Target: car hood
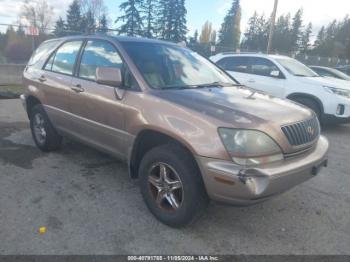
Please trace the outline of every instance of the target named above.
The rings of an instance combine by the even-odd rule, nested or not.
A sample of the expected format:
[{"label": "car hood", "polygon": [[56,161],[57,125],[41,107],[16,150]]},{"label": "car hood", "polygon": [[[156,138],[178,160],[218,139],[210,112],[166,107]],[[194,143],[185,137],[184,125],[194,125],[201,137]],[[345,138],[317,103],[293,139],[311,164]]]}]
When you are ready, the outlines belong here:
[{"label": "car hood", "polygon": [[323,77],[298,77],[298,81],[299,79],[301,83],[315,85],[332,87],[337,88],[345,89],[350,91],[350,82],[348,81],[343,80],[339,79]]},{"label": "car hood", "polygon": [[178,90],[157,91],[155,95],[169,101],[185,107],[224,122],[226,124],[231,124],[233,127],[258,129],[259,125],[263,125],[269,122],[273,122],[279,126],[304,120],[312,117],[311,111],[295,103],[257,92],[247,88],[227,87],[219,88],[206,88]]}]

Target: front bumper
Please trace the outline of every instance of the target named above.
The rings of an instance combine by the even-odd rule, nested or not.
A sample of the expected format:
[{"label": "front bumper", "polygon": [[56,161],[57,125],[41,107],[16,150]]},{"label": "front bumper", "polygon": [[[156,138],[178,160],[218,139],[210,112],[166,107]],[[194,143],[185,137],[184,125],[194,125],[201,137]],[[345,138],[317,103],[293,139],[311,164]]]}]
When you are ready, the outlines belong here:
[{"label": "front bumper", "polygon": [[324,114],[322,118],[322,122],[326,124],[345,124],[350,123],[350,117],[344,117],[333,115],[328,114]]},{"label": "front bumper", "polygon": [[282,193],[303,182],[315,176],[322,167],[327,166],[329,142],[325,137],[321,136],[318,142],[312,150],[302,156],[283,160],[283,161],[270,164],[261,167],[251,168],[245,168],[228,161],[214,159],[202,157],[197,158],[207,192],[210,198],[217,201],[238,205],[248,205],[263,201],[275,195]]}]

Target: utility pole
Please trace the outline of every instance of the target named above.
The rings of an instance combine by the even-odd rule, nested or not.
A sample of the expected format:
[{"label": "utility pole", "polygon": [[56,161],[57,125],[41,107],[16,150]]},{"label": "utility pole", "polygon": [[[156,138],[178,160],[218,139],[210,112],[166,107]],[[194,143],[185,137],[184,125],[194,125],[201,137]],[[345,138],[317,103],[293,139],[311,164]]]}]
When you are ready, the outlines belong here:
[{"label": "utility pole", "polygon": [[276,14],[277,12],[278,0],[275,0],[274,5],[273,13],[272,13],[270,25],[270,29],[268,41],[267,50],[267,54],[269,54],[271,50],[272,43],[274,30],[275,26]]}]

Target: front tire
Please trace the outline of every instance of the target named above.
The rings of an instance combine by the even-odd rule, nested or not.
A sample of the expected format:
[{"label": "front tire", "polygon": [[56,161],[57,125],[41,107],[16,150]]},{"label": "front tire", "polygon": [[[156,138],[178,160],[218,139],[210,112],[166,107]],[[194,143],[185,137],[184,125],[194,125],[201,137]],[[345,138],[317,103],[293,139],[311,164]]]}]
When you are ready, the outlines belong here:
[{"label": "front tire", "polygon": [[194,221],[205,209],[209,202],[200,173],[197,167],[186,150],[177,145],[167,144],[155,148],[146,153],[141,162],[139,170],[140,186],[142,195],[147,206],[153,215],[164,224],[173,227],[182,227]]},{"label": "front tire", "polygon": [[42,105],[35,105],[30,112],[30,126],[33,139],[38,148],[44,152],[49,152],[57,150],[60,148],[62,142],[62,138],[57,132],[51,123]]},{"label": "front tire", "polygon": [[320,108],[320,107],[317,102],[311,99],[302,97],[298,97],[293,99],[294,101],[303,105],[314,111],[314,112],[318,118],[321,123],[322,117],[322,112]]}]

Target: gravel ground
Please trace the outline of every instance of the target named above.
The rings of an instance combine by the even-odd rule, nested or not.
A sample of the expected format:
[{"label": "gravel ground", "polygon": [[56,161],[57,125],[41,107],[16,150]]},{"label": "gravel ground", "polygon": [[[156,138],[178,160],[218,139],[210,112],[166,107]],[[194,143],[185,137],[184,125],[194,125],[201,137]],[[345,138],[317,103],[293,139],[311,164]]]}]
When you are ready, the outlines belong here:
[{"label": "gravel ground", "polygon": [[[0,100],[0,254],[179,254],[350,254],[350,125],[325,128],[324,133],[329,139],[331,144],[329,167],[325,169],[315,178],[270,201],[254,206],[243,208],[224,206],[212,203],[204,217],[190,227],[179,230],[172,229],[159,223],[148,211],[141,198],[137,182],[129,179],[125,165],[99,152],[72,141],[66,141],[62,150],[56,153],[43,154],[33,146],[27,119],[19,100]],[[46,233],[41,235],[37,232],[40,227],[47,227]]]}]

